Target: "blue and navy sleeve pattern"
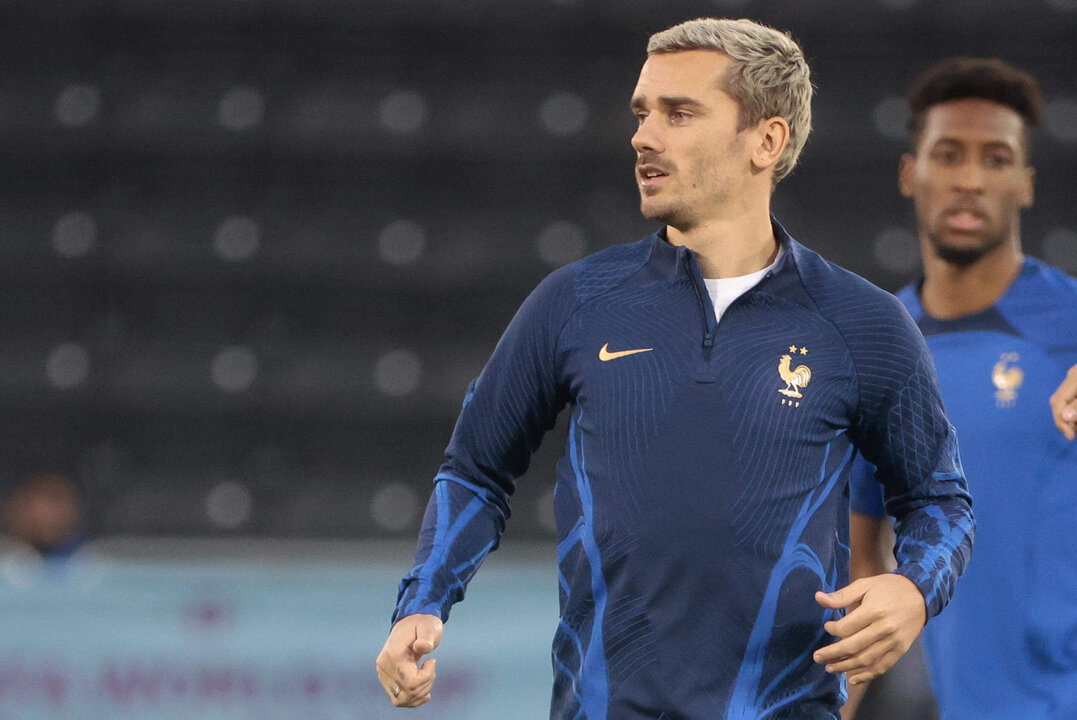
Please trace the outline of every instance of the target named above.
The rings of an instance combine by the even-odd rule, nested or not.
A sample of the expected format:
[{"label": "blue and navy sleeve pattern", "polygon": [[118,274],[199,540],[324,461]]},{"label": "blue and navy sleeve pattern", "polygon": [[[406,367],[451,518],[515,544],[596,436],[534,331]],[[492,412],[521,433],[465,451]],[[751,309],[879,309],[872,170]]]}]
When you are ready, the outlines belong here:
[{"label": "blue and navy sleeve pattern", "polygon": [[470,386],[424,517],[412,571],[402,580],[393,622],[406,615],[425,612],[447,619],[451,605],[463,598],[467,584],[488,553],[497,548],[510,512],[509,498],[515,488],[515,479],[527,469],[531,457],[568,398],[561,379],[558,335],[577,304],[571,265],[552,274],[526,300],[506,330],[480,376]]},{"label": "blue and navy sleeve pattern", "polygon": [[859,389],[859,401],[854,436],[860,454],[877,468],[876,479],[883,485],[887,513],[895,518],[897,572],[910,579],[923,593],[929,618],[939,613],[948,602],[970,556],[975,525],[967,485],[959,458],[956,432],[945,415],[934,367],[925,341],[909,315],[896,298],[858,279],[862,291],[821,298],[828,316],[835,320],[853,358]]},{"label": "blue and navy sleeve pattern", "polygon": [[944,412],[933,364],[923,338],[902,307],[888,334],[892,357],[865,351],[858,366],[861,382],[860,449],[866,459],[877,467],[876,478],[883,484],[887,513],[895,518],[897,571],[915,583],[924,597],[929,618],[939,613],[947,604],[971,554],[974,523],[968,489],[959,458],[956,433]]}]

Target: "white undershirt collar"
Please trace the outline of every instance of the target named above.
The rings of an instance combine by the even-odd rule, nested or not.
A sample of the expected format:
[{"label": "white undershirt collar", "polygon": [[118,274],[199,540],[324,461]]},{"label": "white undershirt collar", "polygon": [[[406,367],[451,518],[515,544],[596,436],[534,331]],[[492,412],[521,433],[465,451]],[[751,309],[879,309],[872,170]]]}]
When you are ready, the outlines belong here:
[{"label": "white undershirt collar", "polygon": [[719,321],[728,307],[738,298],[761,281],[765,275],[777,265],[784,253],[784,247],[780,244],[774,261],[765,268],[747,275],[728,278],[710,279],[704,279],[708,293],[714,305],[716,317]]}]

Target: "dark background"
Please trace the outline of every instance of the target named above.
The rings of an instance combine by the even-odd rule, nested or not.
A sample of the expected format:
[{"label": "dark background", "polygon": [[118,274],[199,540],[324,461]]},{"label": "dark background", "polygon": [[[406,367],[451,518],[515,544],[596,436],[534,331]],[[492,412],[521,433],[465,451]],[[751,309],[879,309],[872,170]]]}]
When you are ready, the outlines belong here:
[{"label": "dark background", "polygon": [[[747,16],[791,31],[806,50],[818,90],[812,135],[796,171],[777,190],[775,211],[797,239],[892,291],[919,272],[910,207],[896,190],[896,164],[904,145],[902,91],[932,61],[956,53],[1000,56],[1038,74],[1049,101],[1047,121],[1036,136],[1037,202],[1024,221],[1025,251],[1077,272],[1077,42],[1077,0],[964,2],[735,0],[726,2],[542,0],[64,0],[0,4],[0,491],[29,471],[65,472],[83,485],[93,535],[411,539],[465,390],[522,298],[550,269],[611,244],[636,240],[655,229],[638,215],[628,103],[650,33],[700,15]],[[562,438],[550,437],[517,495],[509,538],[549,540],[552,463]]]}]

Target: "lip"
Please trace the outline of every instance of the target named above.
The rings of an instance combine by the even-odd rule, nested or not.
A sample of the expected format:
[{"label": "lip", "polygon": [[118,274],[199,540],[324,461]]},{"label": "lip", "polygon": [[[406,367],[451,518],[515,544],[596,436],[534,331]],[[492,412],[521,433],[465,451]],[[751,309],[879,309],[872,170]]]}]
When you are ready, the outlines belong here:
[{"label": "lip", "polygon": [[[669,173],[664,169],[654,165],[643,165],[637,167],[637,174],[640,184],[646,187],[655,186],[669,176]],[[653,177],[647,177],[653,173],[659,173]]]},{"label": "lip", "polygon": [[944,212],[943,216],[943,220],[948,229],[957,232],[977,232],[983,230],[987,223],[987,215],[977,209],[971,208],[953,208]]}]

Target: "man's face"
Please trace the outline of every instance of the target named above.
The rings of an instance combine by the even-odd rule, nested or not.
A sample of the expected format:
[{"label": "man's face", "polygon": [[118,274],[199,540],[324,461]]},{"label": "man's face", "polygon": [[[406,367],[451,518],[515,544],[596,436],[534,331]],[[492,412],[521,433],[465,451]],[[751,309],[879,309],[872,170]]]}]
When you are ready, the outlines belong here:
[{"label": "man's face", "polygon": [[903,157],[900,170],[900,186],[903,195],[913,199],[921,234],[940,258],[955,265],[968,266],[1010,241],[1018,242],[1019,210],[1033,204],[1033,171],[1027,164],[1027,151],[1023,138],[1024,125],[1021,116],[1010,108],[984,99],[961,99],[938,104],[928,110],[915,154]]},{"label": "man's face", "polygon": [[641,212],[645,217],[662,222],[683,231],[730,212],[730,200],[737,196],[752,172],[752,163],[743,132],[738,133],[738,104],[719,87],[725,71],[732,61],[725,55],[714,51],[695,50],[651,55],[644,64],[630,104],[640,126],[631,141],[637,153],[636,177],[641,196]]}]

